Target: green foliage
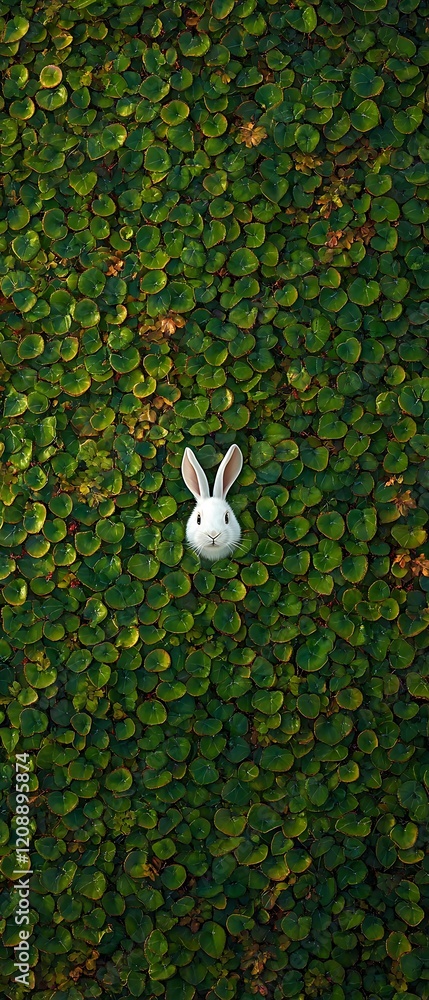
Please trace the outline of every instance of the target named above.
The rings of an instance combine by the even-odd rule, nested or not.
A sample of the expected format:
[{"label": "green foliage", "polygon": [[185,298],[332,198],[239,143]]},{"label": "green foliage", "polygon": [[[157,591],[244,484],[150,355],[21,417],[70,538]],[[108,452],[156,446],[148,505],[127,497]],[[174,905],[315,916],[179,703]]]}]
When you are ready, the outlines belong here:
[{"label": "green foliage", "polygon": [[[161,997],[167,1000],[251,1000],[252,996],[370,1000],[428,1000],[428,917],[429,716],[429,385],[427,340],[429,272],[428,5],[417,0],[277,3],[273,0],[222,0],[133,4],[123,0],[24,2],[1,7],[0,377],[3,401],[0,429],[0,737],[3,753],[2,872],[10,887],[17,876],[9,820],[14,808],[14,753],[30,753],[31,840],[30,985],[41,996]],[[179,474],[184,447],[190,445],[210,474],[234,440],[244,453],[244,467],[230,499],[242,527],[242,543],[232,559],[204,565],[184,544],[191,501]],[[9,891],[2,897],[1,981],[9,992],[18,938]],[[16,1000],[28,992],[16,983]]]}]

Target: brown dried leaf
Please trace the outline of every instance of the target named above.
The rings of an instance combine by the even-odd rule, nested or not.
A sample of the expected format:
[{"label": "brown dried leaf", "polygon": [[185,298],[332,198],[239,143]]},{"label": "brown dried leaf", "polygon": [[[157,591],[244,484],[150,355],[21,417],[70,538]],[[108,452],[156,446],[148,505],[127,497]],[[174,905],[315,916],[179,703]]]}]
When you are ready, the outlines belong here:
[{"label": "brown dried leaf", "polygon": [[403,477],[402,475],[398,476],[393,475],[386,481],[385,485],[388,487],[396,484],[397,483],[402,483],[403,481]]},{"label": "brown dried leaf", "polygon": [[311,154],[301,153],[293,153],[293,157],[295,165],[295,169],[308,175],[318,166],[323,162],[321,158]]},{"label": "brown dried leaf", "polygon": [[185,324],[185,320],[182,316],[175,314],[165,317],[161,317],[158,322],[158,327],[162,333],[166,333],[171,335],[175,333],[176,328],[182,328]]},{"label": "brown dried leaf", "polygon": [[417,507],[416,501],[412,498],[410,489],[405,492],[393,498],[393,502],[401,515],[406,515],[408,512],[410,510]]},{"label": "brown dried leaf", "polygon": [[330,214],[337,208],[341,208],[343,206],[343,202],[339,195],[335,192],[334,192],[319,196],[321,197],[316,200],[316,204],[320,205],[322,209],[321,214],[323,218],[329,218]]},{"label": "brown dried leaf", "polygon": [[429,577],[429,559],[422,555],[415,558],[411,564],[410,568],[413,575],[416,576],[422,575],[425,577]]},{"label": "brown dried leaf", "polygon": [[267,137],[267,133],[262,126],[256,126],[251,122],[239,127],[239,141],[244,143],[247,148],[255,147],[259,145],[262,140]]},{"label": "brown dried leaf", "polygon": [[115,276],[123,269],[124,265],[124,261],[118,256],[114,256],[112,262],[109,266],[107,273],[106,271],[107,276]]},{"label": "brown dried leaf", "polygon": [[393,560],[393,564],[398,564],[402,569],[406,568],[411,559],[410,553],[403,551],[397,553],[397,554]]},{"label": "brown dried leaf", "polygon": [[139,326],[139,331],[140,335],[146,335],[147,340],[158,342],[163,341],[164,335],[170,336],[174,334],[176,329],[184,326],[186,321],[183,316],[176,314],[160,317],[153,323],[147,322]]},{"label": "brown dried leaf", "polygon": [[343,234],[342,230],[337,231],[333,231],[329,230],[327,235],[328,239],[326,240],[325,245],[331,248],[333,248],[337,246],[341,237]]}]

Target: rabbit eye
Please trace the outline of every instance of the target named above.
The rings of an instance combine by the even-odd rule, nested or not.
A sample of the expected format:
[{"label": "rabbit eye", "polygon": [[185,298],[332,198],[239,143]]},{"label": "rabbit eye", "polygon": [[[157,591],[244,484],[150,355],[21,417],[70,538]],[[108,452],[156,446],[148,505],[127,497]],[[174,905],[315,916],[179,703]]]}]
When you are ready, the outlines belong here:
[{"label": "rabbit eye", "polygon": [[225,513],[225,523],[229,523],[229,518],[228,513]]},{"label": "rabbit eye", "polygon": [[197,515],[197,524],[200,525],[201,523],[201,515],[199,512]]}]

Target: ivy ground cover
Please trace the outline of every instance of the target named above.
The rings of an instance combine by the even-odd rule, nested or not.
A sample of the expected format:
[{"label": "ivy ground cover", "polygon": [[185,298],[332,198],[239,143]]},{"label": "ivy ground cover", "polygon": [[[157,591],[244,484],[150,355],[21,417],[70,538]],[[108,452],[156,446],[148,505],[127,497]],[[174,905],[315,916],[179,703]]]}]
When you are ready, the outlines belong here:
[{"label": "ivy ground cover", "polygon": [[[0,424],[0,735],[2,750],[0,980],[6,995],[21,1000],[29,991],[14,981],[15,909],[14,762],[17,751],[30,754],[31,880],[29,984],[37,1000],[143,997],[147,1000],[284,1000],[429,1000],[428,904],[429,502],[429,120],[428,116],[429,6],[417,0],[155,2],[24,0],[0,5],[0,377],[2,400]],[[185,447],[193,448],[212,483],[221,458],[235,441],[244,453],[244,467],[228,498],[242,526],[243,546],[232,558],[206,565],[185,546],[185,527],[193,503],[179,472]]]}]

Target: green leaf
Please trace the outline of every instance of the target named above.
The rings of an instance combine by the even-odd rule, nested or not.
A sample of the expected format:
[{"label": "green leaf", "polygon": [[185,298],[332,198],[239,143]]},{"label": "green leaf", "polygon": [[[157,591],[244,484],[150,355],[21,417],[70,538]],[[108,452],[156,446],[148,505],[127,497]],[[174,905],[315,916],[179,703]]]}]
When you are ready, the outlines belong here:
[{"label": "green leaf", "polygon": [[376,533],[377,527],[377,513],[374,507],[351,510],[347,515],[347,527],[352,534],[361,541],[367,541],[372,539]]},{"label": "green leaf", "polygon": [[97,306],[95,302],[88,298],[83,298],[76,303],[74,311],[74,319],[81,327],[88,328],[97,325],[100,319],[100,314]]},{"label": "green leaf", "polygon": [[252,698],[252,707],[261,712],[268,715],[274,715],[282,706],[284,697],[282,692],[274,691],[257,691]]},{"label": "green leaf", "polygon": [[418,129],[422,122],[423,118],[423,109],[418,106],[411,106],[406,109],[399,111],[393,115],[393,123],[395,128],[400,133],[406,135],[410,134]]},{"label": "green leaf", "polygon": [[223,601],[218,606],[215,611],[213,618],[213,622],[215,626],[219,631],[229,635],[233,635],[238,632],[241,626],[241,620],[239,615],[237,612],[233,603],[228,601]]},{"label": "green leaf", "polygon": [[367,307],[371,305],[376,301],[380,294],[380,287],[377,281],[371,280],[367,281],[362,278],[356,278],[349,286],[348,291],[348,295],[351,301],[361,306]]},{"label": "green leaf", "polygon": [[306,6],[299,9],[287,9],[285,14],[286,20],[291,26],[295,30],[308,34],[315,30],[317,23],[317,15],[311,6]]},{"label": "green leaf", "polygon": [[42,336],[38,334],[29,334],[18,344],[18,354],[21,359],[32,359],[37,357],[43,353],[45,346],[44,341]]},{"label": "green leaf", "polygon": [[301,151],[305,153],[312,153],[316,148],[319,142],[319,132],[311,125],[301,125],[297,127],[295,134],[295,140],[296,144]]},{"label": "green leaf", "polygon": [[19,15],[15,15],[7,21],[7,23],[2,30],[2,45],[8,45],[20,41],[27,33],[31,23],[24,17]]},{"label": "green leaf", "polygon": [[327,660],[329,652],[333,649],[334,642],[330,635],[320,633],[316,633],[308,638],[308,641],[299,647],[296,654],[296,661],[298,666],[303,670],[310,672],[318,671],[323,667]]},{"label": "green leaf", "polygon": [[152,295],[160,292],[167,284],[167,276],[163,270],[154,269],[149,271],[140,281],[140,287],[142,291]]},{"label": "green leaf", "polygon": [[91,384],[91,377],[84,367],[77,367],[74,371],[66,372],[61,378],[61,387],[66,394],[73,396],[79,396],[84,394],[89,388]]},{"label": "green leaf", "polygon": [[70,172],[69,181],[70,186],[81,196],[87,196],[94,188],[97,182],[97,175],[95,171],[74,170]]},{"label": "green leaf", "polygon": [[199,933],[199,942],[203,951],[213,959],[220,959],[224,951],[226,944],[226,933],[223,927],[219,924],[212,921],[205,921]]},{"label": "green leaf", "polygon": [[359,132],[367,132],[374,128],[379,124],[380,118],[380,113],[377,104],[373,101],[368,99],[363,101],[358,104],[355,110],[350,112],[350,118],[352,126]]},{"label": "green leaf", "polygon": [[241,248],[240,249],[233,251],[228,261],[228,269],[231,274],[238,276],[243,276],[251,273],[258,269],[259,263],[258,259],[251,249]]},{"label": "green leaf", "polygon": [[395,911],[398,917],[411,927],[418,926],[425,917],[425,911],[417,903],[403,900],[399,902],[395,907]]},{"label": "green leaf", "polygon": [[267,833],[276,828],[282,825],[282,821],[281,816],[273,809],[270,806],[260,803],[251,806],[247,818],[250,827],[262,833]]},{"label": "green leaf", "polygon": [[63,74],[61,69],[58,65],[50,64],[43,67],[39,75],[39,80],[42,87],[50,88],[58,86],[61,82]]},{"label": "green leaf", "polygon": [[427,536],[427,531],[421,528],[404,525],[395,525],[390,532],[401,548],[410,548],[414,549],[426,543]]},{"label": "green leaf", "polygon": [[263,769],[276,772],[284,772],[290,770],[293,764],[294,759],[290,751],[279,746],[273,745],[274,746],[265,747],[262,752],[260,764]]},{"label": "green leaf", "polygon": [[188,312],[195,306],[195,298],[193,289],[189,285],[184,282],[176,281],[171,281],[169,284],[170,299],[171,309],[177,313]]},{"label": "green leaf", "polygon": [[371,66],[364,64],[353,69],[350,76],[350,88],[360,97],[367,98],[379,94],[383,90],[384,84],[382,77],[376,76],[375,71]]},{"label": "green leaf", "polygon": [[166,707],[160,702],[156,700],[150,700],[137,707],[137,716],[144,725],[151,726],[157,726],[165,722],[167,715]]},{"label": "green leaf", "polygon": [[81,873],[76,875],[73,884],[74,892],[79,893],[86,898],[93,900],[99,900],[103,895],[107,886],[106,876],[94,866],[87,866]]},{"label": "green leaf", "polygon": [[148,100],[156,103],[163,99],[169,92],[170,88],[170,83],[164,80],[156,74],[154,74],[147,77],[142,84],[140,88],[140,92],[143,97]]},{"label": "green leaf", "polygon": [[[316,720],[314,730],[316,738],[329,745],[333,746],[340,742],[349,735],[353,727],[352,719],[340,711],[334,715],[327,717],[322,714]],[[345,832],[337,823],[337,828]],[[356,836],[360,834],[355,833]]]},{"label": "green leaf", "polygon": [[171,159],[164,146],[157,144],[153,144],[146,150],[144,160],[144,168],[150,172],[163,173],[171,167],[172,163]]},{"label": "green leaf", "polygon": [[189,106],[184,101],[178,100],[174,100],[161,107],[161,117],[164,122],[171,126],[176,126],[184,122],[189,115],[190,111]]},{"label": "green leaf", "polygon": [[345,529],[345,523],[343,517],[335,510],[323,512],[317,517],[317,527],[320,532],[328,538],[337,541],[343,536]]},{"label": "green leaf", "polygon": [[33,260],[39,251],[40,247],[40,240],[37,232],[33,230],[27,230],[26,232],[16,237],[12,241],[12,249],[15,255],[21,260],[27,262]]},{"label": "green leaf", "polygon": [[350,364],[355,364],[359,359],[361,352],[361,343],[354,337],[350,337],[337,346],[337,355],[344,361]]},{"label": "green leaf", "polygon": [[386,950],[390,958],[397,961],[405,954],[411,951],[411,946],[406,936],[401,931],[392,931],[389,935],[386,941]]},{"label": "green leaf", "polygon": [[347,426],[344,421],[337,419],[332,413],[326,413],[321,416],[318,425],[317,433],[320,438],[332,440],[342,438],[347,434]]},{"label": "green leaf", "polygon": [[64,816],[70,813],[76,806],[79,800],[78,796],[70,790],[64,789],[66,790],[50,792],[47,797],[49,808],[53,813],[60,816]]}]

